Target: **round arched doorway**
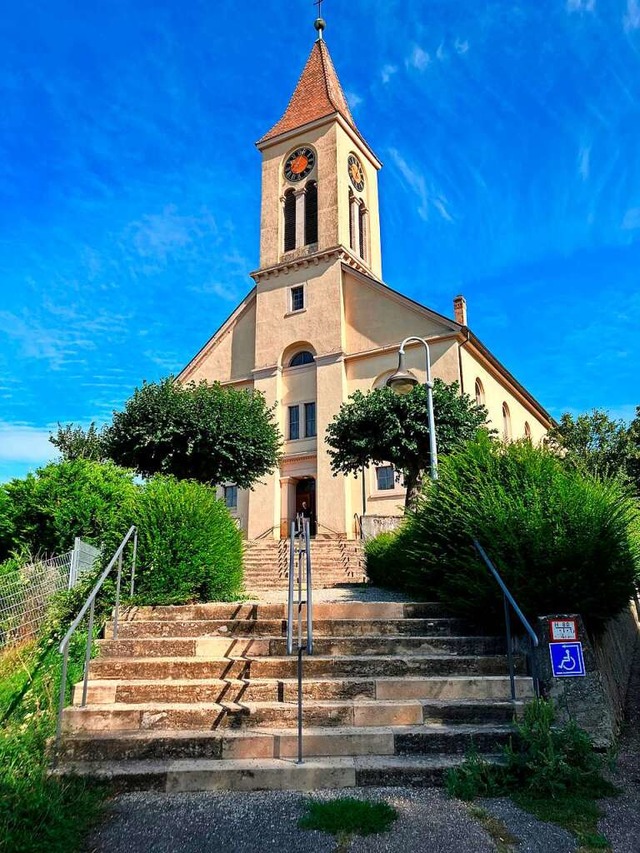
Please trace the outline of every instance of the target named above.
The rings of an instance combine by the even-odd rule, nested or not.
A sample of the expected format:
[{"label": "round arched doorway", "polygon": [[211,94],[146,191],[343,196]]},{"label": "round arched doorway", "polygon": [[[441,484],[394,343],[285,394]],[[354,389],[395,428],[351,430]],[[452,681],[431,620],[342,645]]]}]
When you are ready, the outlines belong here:
[{"label": "round arched doorway", "polygon": [[310,535],[315,537],[317,530],[316,503],[316,480],[310,476],[297,481],[296,486],[296,514],[301,514],[310,520]]}]

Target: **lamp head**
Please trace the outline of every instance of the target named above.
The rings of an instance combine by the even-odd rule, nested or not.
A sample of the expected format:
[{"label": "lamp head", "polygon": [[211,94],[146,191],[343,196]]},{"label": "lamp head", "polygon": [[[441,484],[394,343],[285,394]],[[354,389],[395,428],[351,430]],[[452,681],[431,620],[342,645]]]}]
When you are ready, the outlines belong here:
[{"label": "lamp head", "polygon": [[405,368],[405,353],[401,347],[398,356],[398,365],[397,369],[386,381],[386,386],[391,388],[397,394],[403,396],[409,394],[415,386],[419,384],[419,380]]},{"label": "lamp head", "polygon": [[406,370],[398,370],[388,378],[386,382],[387,387],[389,387],[397,394],[403,396],[409,394],[415,386],[419,384],[418,379]]}]

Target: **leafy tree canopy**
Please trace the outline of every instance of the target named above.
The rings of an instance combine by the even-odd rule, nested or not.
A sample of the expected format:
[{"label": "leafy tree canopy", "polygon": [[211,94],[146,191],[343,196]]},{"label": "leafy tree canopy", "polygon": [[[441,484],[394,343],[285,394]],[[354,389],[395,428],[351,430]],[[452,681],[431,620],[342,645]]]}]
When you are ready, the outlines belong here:
[{"label": "leafy tree canopy", "polygon": [[640,459],[640,406],[638,408],[636,417],[629,428],[624,421],[611,419],[605,411],[596,409],[589,413],[582,414],[575,417],[568,413],[563,414],[557,426],[551,429],[547,439],[551,448],[559,452],[567,462],[601,478],[622,476],[635,479],[637,484],[638,463]]},{"label": "leafy tree canopy", "polygon": [[105,431],[105,447],[107,455],[117,464],[134,469],[144,476],[161,473],[214,485],[228,481],[247,489],[261,477],[273,471],[277,464],[281,440],[272,410],[268,408],[262,394],[205,383],[181,385],[171,376],[157,383],[144,383],[126,403],[124,411],[114,413],[112,425]]},{"label": "leafy tree canopy", "polygon": [[[391,463],[403,477],[407,489],[406,506],[410,506],[418,495],[430,460],[429,445],[429,431],[426,388],[419,384],[407,396],[399,396],[389,388],[381,388],[365,394],[359,391],[350,396],[328,427],[326,439],[334,473],[359,474],[362,467],[371,464]],[[434,411],[438,454],[445,455],[474,437],[478,429],[487,426],[487,409],[477,404],[466,394],[460,394],[457,382],[448,385],[436,378],[433,391]]]},{"label": "leafy tree canopy", "polygon": [[84,459],[101,462],[105,460],[104,435],[104,429],[98,429],[94,421],[85,429],[72,423],[63,426],[58,422],[57,433],[49,435],[49,440],[58,450],[61,454],[63,461],[74,461],[78,459]]}]

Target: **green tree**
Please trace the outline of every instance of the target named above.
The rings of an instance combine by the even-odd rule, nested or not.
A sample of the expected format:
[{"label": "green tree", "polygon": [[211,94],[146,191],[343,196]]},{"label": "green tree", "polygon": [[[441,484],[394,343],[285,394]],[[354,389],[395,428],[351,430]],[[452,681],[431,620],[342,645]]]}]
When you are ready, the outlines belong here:
[{"label": "green tree", "polygon": [[94,421],[86,430],[82,426],[77,426],[72,423],[62,426],[59,422],[55,434],[50,434],[49,440],[61,453],[63,461],[73,461],[77,459],[86,459],[99,462],[104,461],[105,457],[104,440],[104,429],[98,429]]},{"label": "green tree", "polygon": [[[399,396],[386,387],[364,394],[359,391],[350,396],[328,427],[326,438],[334,474],[359,474],[364,465],[390,463],[403,478],[407,489],[406,507],[412,506],[420,493],[430,460],[429,445],[429,431],[426,388],[419,384],[407,396]],[[436,378],[433,391],[435,422],[438,454],[446,455],[475,436],[477,430],[487,426],[487,409],[477,404],[466,394],[460,394],[458,383],[447,384]]]},{"label": "green tree", "polygon": [[550,447],[561,455],[570,464],[601,478],[631,475],[631,460],[640,450],[640,419],[636,416],[637,425],[633,433],[622,420],[614,420],[603,410],[595,409],[591,412],[574,417],[568,413],[563,414],[557,426],[550,430],[547,439]]},{"label": "green tree", "polygon": [[160,473],[213,485],[229,480],[242,488],[248,488],[261,477],[276,469],[281,441],[272,410],[268,408],[262,394],[205,383],[181,385],[172,376],[156,383],[144,383],[126,403],[124,411],[114,413],[112,425],[105,432],[105,446],[108,456],[119,465],[134,469],[145,477]]}]

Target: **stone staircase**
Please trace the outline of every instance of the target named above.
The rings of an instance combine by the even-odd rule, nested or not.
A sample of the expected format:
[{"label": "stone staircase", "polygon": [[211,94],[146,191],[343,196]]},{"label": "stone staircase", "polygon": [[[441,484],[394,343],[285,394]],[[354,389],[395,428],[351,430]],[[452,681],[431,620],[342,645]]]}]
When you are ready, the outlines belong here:
[{"label": "stone staircase", "polygon": [[[151,789],[170,791],[284,789],[306,790],[359,785],[437,785],[446,769],[460,762],[471,746],[490,756],[511,736],[514,707],[510,700],[503,639],[470,635],[463,622],[449,617],[438,604],[367,601],[318,602],[314,606],[315,655],[304,659],[304,765],[296,765],[297,682],[295,657],[286,656],[285,605],[264,603],[212,604],[132,609],[122,614],[118,640],[113,640],[110,624],[100,645],[100,656],[91,662],[87,707],[79,707],[81,684],[75,687],[74,704],[64,710],[64,733],[57,773],[73,773],[113,781],[120,790]],[[530,694],[530,680],[518,675],[518,691],[523,698]]]},{"label": "stone staircase", "polygon": [[[342,584],[367,582],[364,552],[362,542],[336,539],[314,539],[312,546],[314,588],[326,588]],[[246,541],[243,560],[245,589],[251,592],[258,592],[269,589],[285,588],[287,584],[289,563],[289,540],[262,540]]]}]

